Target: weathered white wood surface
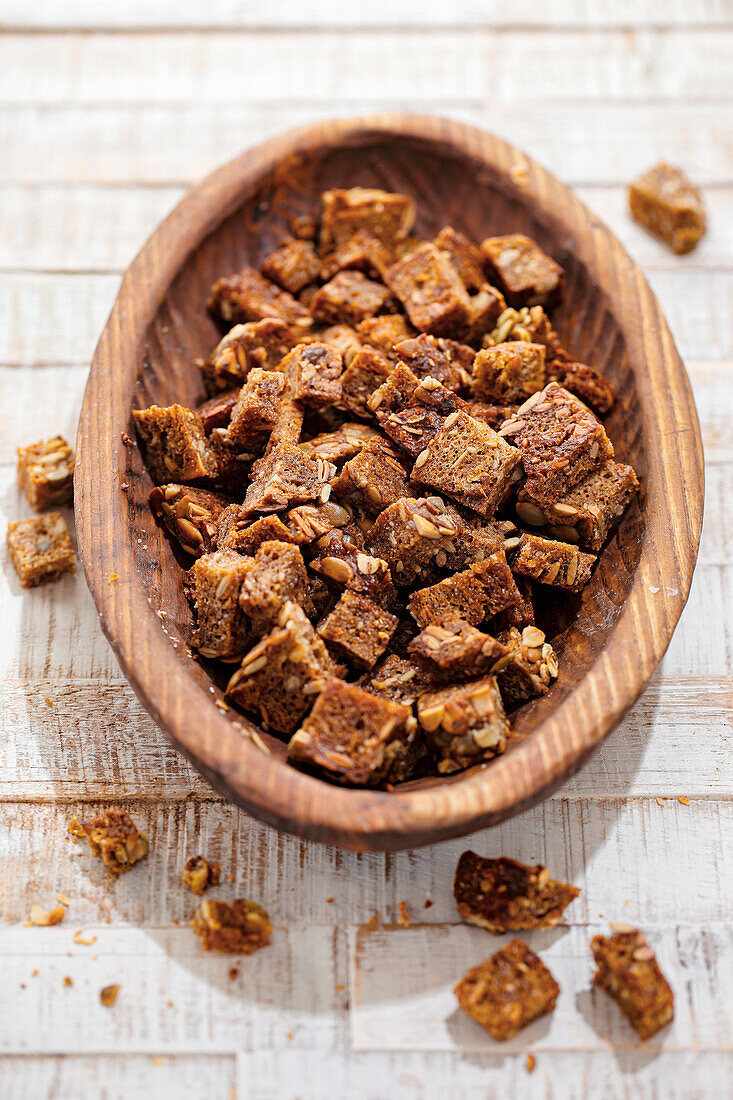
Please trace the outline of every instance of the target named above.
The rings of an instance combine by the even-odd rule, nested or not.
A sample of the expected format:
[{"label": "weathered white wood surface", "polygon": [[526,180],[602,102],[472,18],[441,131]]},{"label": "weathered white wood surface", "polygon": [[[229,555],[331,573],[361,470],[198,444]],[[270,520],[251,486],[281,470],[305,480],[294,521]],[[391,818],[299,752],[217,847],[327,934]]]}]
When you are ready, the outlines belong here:
[{"label": "weathered white wood surface", "polygon": [[[501,1047],[457,1013],[450,989],[461,973],[501,942],[457,922],[449,885],[463,841],[399,855],[355,855],[279,836],[223,802],[169,746],[128,688],[101,633],[81,576],[35,592],[22,593],[3,550],[0,599],[0,968],[0,1097],[4,1100],[155,1099],[183,1095],[210,1100],[370,1100],[445,1097],[698,1099],[733,1095],[733,943],[733,629],[733,135],[731,131],[733,12],[729,0],[619,0],[613,5],[577,0],[453,3],[224,0],[103,3],[0,0],[0,400],[0,525],[29,511],[15,487],[14,448],[58,430],[73,438],[89,359],[124,269],[145,238],[189,184],[253,141],[310,118],[399,107],[450,114],[499,131],[572,183],[645,266],[689,366],[707,452],[707,497],[703,544],[690,602],[664,661],[641,700],[582,772],[542,805],[469,842],[477,851],[542,861],[583,890],[568,912],[568,928],[530,936],[564,988],[555,1015]],[[588,940],[608,919],[637,921],[647,930],[678,995],[676,1023],[650,1044],[640,1045],[612,1003],[591,989]],[[181,863],[199,850],[223,862],[222,897],[249,896],[267,905],[276,926],[271,948],[229,970],[235,960],[202,956],[188,923],[195,901],[178,883]],[[624,188],[630,176],[659,157],[682,163],[706,188],[711,231],[693,256],[675,258],[628,219]],[[69,819],[122,801],[151,835],[150,859],[117,882],[65,833]],[[59,891],[71,899],[64,923],[50,930],[23,927],[33,903],[50,907]],[[99,989],[115,982],[122,986],[114,1008],[100,1006]],[[403,900],[414,927],[396,926]],[[526,1052],[538,1055],[534,1074],[526,1072]],[[79,928],[95,943],[75,943]]]}]

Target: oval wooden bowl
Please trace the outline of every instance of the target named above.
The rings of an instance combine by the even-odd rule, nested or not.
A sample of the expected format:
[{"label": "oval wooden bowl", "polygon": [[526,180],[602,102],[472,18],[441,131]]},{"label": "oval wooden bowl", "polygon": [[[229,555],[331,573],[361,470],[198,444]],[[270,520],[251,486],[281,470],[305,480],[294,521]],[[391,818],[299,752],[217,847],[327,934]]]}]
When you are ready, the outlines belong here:
[{"label": "oval wooden bowl", "polygon": [[[433,117],[390,115],[315,124],[277,137],[239,156],[191,191],[154,233],[128,271],[94,356],[80,421],[75,491],[78,538],[85,573],[105,631],[133,688],[165,733],[216,789],[257,817],[291,833],[356,849],[394,850],[434,842],[498,822],[540,799],[577,771],[638,696],[665,651],[689,592],[698,547],[703,505],[703,459],[697,417],[686,373],[660,309],[642,273],[607,228],[561,183],[515,148],[478,129]],[[621,398],[606,424],[620,459],[634,464],[645,490],[607,546],[581,599],[563,598],[544,611],[551,617],[562,672],[549,694],[518,712],[512,745],[500,760],[453,777],[415,781],[391,793],[340,788],[287,766],[283,743],[265,734],[269,756],[241,732],[257,728],[241,715],[215,707],[224,682],[192,656],[186,641],[191,616],[181,588],[180,560],[147,507],[151,482],[136,446],[124,445],[123,432],[134,438],[130,409],[151,404],[195,403],[203,397],[194,358],[208,354],[219,337],[203,306],[213,279],[261,260],[286,231],[288,214],[315,211],[323,188],[358,184],[408,192],[419,202],[418,233],[429,236],[448,222],[478,241],[490,234],[525,231],[565,266],[567,299],[556,317],[560,336],[574,354],[608,374]]]}]

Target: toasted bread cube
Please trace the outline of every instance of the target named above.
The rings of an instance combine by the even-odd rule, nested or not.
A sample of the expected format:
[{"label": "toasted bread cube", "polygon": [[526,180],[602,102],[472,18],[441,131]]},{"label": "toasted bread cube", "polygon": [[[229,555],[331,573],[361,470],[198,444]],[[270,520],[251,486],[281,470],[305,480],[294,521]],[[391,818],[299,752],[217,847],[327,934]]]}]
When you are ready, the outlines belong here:
[{"label": "toasted bread cube", "polygon": [[426,588],[418,589],[409,596],[409,609],[416,621],[423,627],[447,617],[463,618],[472,625],[478,625],[491,615],[520,602],[520,597],[503,551],[496,551],[489,558]]},{"label": "toasted bread cube", "polygon": [[402,341],[394,349],[398,360],[406,365],[418,379],[433,378],[449,389],[457,392],[468,387],[471,381],[471,371],[475,356],[473,349],[456,341],[424,334]]},{"label": "toasted bread cube", "polygon": [[332,432],[325,432],[315,436],[308,440],[301,441],[298,446],[303,453],[311,457],[319,457],[326,461],[337,464],[344,462],[359,453],[378,433],[373,427],[357,422],[345,422]]},{"label": "toasted bread cube", "polygon": [[385,651],[398,624],[398,618],[369,599],[347,589],[333,609],[318,627],[318,633],[340,656],[362,668],[370,669]]},{"label": "toasted bread cube", "polygon": [[552,505],[571,488],[614,455],[613,447],[601,423],[585,405],[555,382],[550,382],[540,394],[534,394],[519,409],[515,417],[503,425],[499,434],[515,443],[521,454],[522,465],[527,476],[526,491],[541,505]]},{"label": "toasted bread cube", "polygon": [[232,504],[223,511],[217,520],[217,545],[219,549],[232,549],[243,555],[254,556],[258,548],[265,542],[274,540],[295,543],[296,539],[279,517],[273,514],[263,516],[253,521],[251,516],[240,504]]},{"label": "toasted bread cube", "polygon": [[396,449],[381,437],[375,437],[353,458],[346,462],[340,474],[332,483],[332,492],[340,500],[363,509],[365,513],[375,519],[387,506],[412,495],[406,479],[406,470]]},{"label": "toasted bread cube", "polygon": [[343,360],[340,352],[326,343],[314,341],[297,345],[286,357],[281,364],[281,369],[294,379],[293,395],[296,401],[316,408],[338,402],[341,396],[340,378],[343,367]]},{"label": "toasted bread cube", "polygon": [[555,926],[561,922],[565,908],[580,894],[579,888],[550,879],[546,868],[541,865],[529,866],[505,857],[493,859],[480,857],[472,851],[465,851],[460,858],[454,876],[453,890],[458,912],[463,919],[498,935],[508,931],[516,931]]},{"label": "toasted bread cube", "polygon": [[357,331],[362,344],[367,345],[381,352],[390,360],[396,360],[396,345],[416,335],[415,331],[402,314],[386,314],[378,317],[367,318],[359,324]]},{"label": "toasted bread cube", "polygon": [[493,237],[482,242],[481,251],[497,285],[504,294],[508,305],[516,307],[540,305],[546,308],[558,304],[563,294],[564,274],[562,267],[544,253],[532,239],[521,234],[511,234],[505,236]]},{"label": "toasted bread cube", "polygon": [[513,481],[520,463],[520,454],[488,426],[459,409],[447,418],[441,428],[417,457],[412,472],[413,479],[435,488],[485,517],[491,516]]},{"label": "toasted bread cube", "polygon": [[437,556],[456,533],[458,524],[448,513],[445,505],[438,497],[414,499],[404,498],[386,508],[378,517],[367,537],[366,542],[369,551],[389,564],[395,583],[399,586],[409,586],[418,579],[427,567],[435,562]]},{"label": "toasted bread cube", "polygon": [[274,626],[283,605],[291,601],[309,610],[308,594],[309,586],[305,565],[300,549],[289,542],[273,541],[264,542],[257,550],[254,559],[244,559],[245,567],[239,592],[239,607],[248,619],[254,632],[260,635]]},{"label": "toasted bread cube", "polygon": [[492,521],[478,521],[469,523],[463,520],[457,510],[450,506],[449,514],[458,521],[459,528],[458,533],[451,541],[451,545],[446,551],[447,555],[446,568],[455,572],[466,569],[470,566],[490,559],[499,551],[504,551],[504,537],[498,526]]},{"label": "toasted bread cube", "polygon": [[436,682],[431,675],[411,660],[393,653],[388,653],[378,662],[372,670],[361,678],[359,685],[363,690],[387,700],[411,707],[421,693],[434,687]]},{"label": "toasted bread cube", "polygon": [[479,400],[505,405],[524,402],[529,395],[541,390],[545,384],[545,346],[521,341],[509,341],[480,351],[477,355],[473,367],[472,395]]},{"label": "toasted bread cube", "polygon": [[183,482],[216,476],[217,464],[208,446],[200,417],[194,411],[177,404],[164,408],[154,405],[144,410],[133,410],[133,416],[137,430],[145,445],[147,463],[155,480],[159,483],[166,483],[172,480]]},{"label": "toasted bread cube", "polygon": [[224,438],[227,444],[237,446],[248,447],[260,432],[270,432],[278,423],[281,398],[288,389],[288,382],[284,374],[278,371],[255,369],[250,371],[244,384],[241,389]]},{"label": "toasted bread cube", "polygon": [[676,254],[685,254],[694,249],[706,230],[706,213],[700,190],[693,185],[682,170],[662,162],[635,179],[629,188],[629,204],[631,212],[636,221],[668,244]]},{"label": "toasted bread cube", "polygon": [[333,530],[318,540],[318,554],[310,562],[310,568],[333,586],[359,593],[391,611],[399,606],[389,566],[386,561],[364,551],[355,539],[353,530]]},{"label": "toasted bread cube", "polygon": [[25,493],[29,503],[35,510],[39,511],[71,502],[73,495],[74,453],[62,436],[57,436],[48,440],[39,442],[27,447],[17,448],[18,463],[17,467],[18,483]]},{"label": "toasted bread cube", "polygon": [[241,389],[241,386],[216,394],[198,406],[195,410],[201,419],[204,432],[207,435],[215,429],[226,429],[230,422],[232,413],[237,403]]},{"label": "toasted bread cube", "polygon": [[599,415],[605,415],[613,406],[615,399],[615,393],[609,381],[595,369],[583,363],[564,360],[547,363],[547,379],[556,381],[568,391],[577,397]]},{"label": "toasted bread cube", "polygon": [[348,367],[361,349],[362,343],[355,329],[349,325],[339,324],[330,326],[319,332],[319,339],[341,353],[344,366]]},{"label": "toasted bread cube", "polygon": [[288,760],[309,765],[323,771],[332,778],[356,786],[375,786],[409,777],[418,742],[417,724],[408,707],[381,699],[339,679],[331,678],[319,696],[312,711],[291,739],[288,748]]},{"label": "toasted bread cube", "polygon": [[485,282],[484,263],[482,251],[476,246],[462,233],[449,226],[445,226],[434,239],[432,243],[441,251],[446,253],[460,278],[469,292],[476,292]]},{"label": "toasted bread cube", "polygon": [[76,572],[76,559],[65,521],[59,512],[50,512],[43,515],[11,522],[8,527],[7,544],[12,562],[22,587],[29,588],[59,580],[64,573]]},{"label": "toasted bread cube", "polygon": [[526,626],[535,626],[534,608],[532,598],[532,583],[526,578],[517,575],[514,579],[520,596],[520,602],[496,614],[491,620],[490,627],[493,633],[498,636],[505,631],[515,628],[521,633]]},{"label": "toasted bread cube", "polygon": [[495,953],[491,958],[468,971],[454,989],[461,1008],[496,1040],[504,1041],[512,1037],[535,1019],[554,1010],[560,988],[547,967],[521,940],[515,939]]},{"label": "toasted bread cube", "polygon": [[639,488],[639,482],[632,467],[609,460],[573,487],[555,503],[544,508],[539,506],[523,488],[517,496],[516,511],[522,522],[535,527],[543,527],[548,535],[560,541],[578,543],[595,552],[601,549],[610,531],[620,520]]},{"label": "toasted bread cube", "polygon": [[269,945],[272,928],[267,911],[255,902],[237,898],[231,904],[217,899],[208,899],[203,901],[191,922],[204,950],[248,956]]},{"label": "toasted bread cube", "polygon": [[320,235],[320,254],[326,256],[361,230],[366,229],[370,234],[389,246],[394,242],[404,240],[410,232],[416,216],[415,203],[407,196],[374,188],[355,187],[350,189],[336,189],[324,192],[322,196],[323,208]]},{"label": "toasted bread cube", "polygon": [[658,964],[654,953],[643,934],[634,928],[606,937],[597,934],[591,941],[591,950],[597,967],[593,983],[606,991],[617,1003],[639,1035],[644,1040],[649,1039],[674,1018],[674,995]]},{"label": "toasted bread cube", "polygon": [[509,727],[495,676],[489,675],[462,685],[454,685],[423,693],[417,700],[417,712],[419,724],[426,731],[428,748],[437,762],[437,769],[440,774],[449,774],[489,760],[505,752]]},{"label": "toasted bread cube", "polygon": [[115,876],[130,870],[133,865],[148,855],[149,847],[147,834],[139,832],[127,812],[119,807],[109,807],[101,816],[88,821],[79,822],[73,817],[68,830],[74,837],[86,838],[94,856],[100,858]]},{"label": "toasted bread cube", "polygon": [[418,665],[429,672],[434,679],[454,682],[496,673],[508,656],[509,649],[492,636],[477,629],[464,619],[448,616],[426,626],[408,645],[408,652]]},{"label": "toasted bread cube", "polygon": [[389,292],[384,285],[368,279],[363,273],[356,271],[343,271],[336,275],[318,291],[311,304],[310,310],[314,319],[322,324],[330,325],[341,323],[355,326],[366,318],[378,313],[383,309],[389,298]]},{"label": "toasted bread cube", "polygon": [[287,239],[272,253],[266,258],[261,268],[261,275],[292,295],[296,295],[307,286],[317,280],[320,272],[320,262],[313,244],[306,240]]},{"label": "toasted bread cube", "polygon": [[518,405],[498,405],[472,400],[466,402],[464,411],[476,419],[486,424],[493,430],[498,432],[505,422],[515,415],[519,407]]},{"label": "toasted bread cube", "polygon": [[439,250],[432,244],[424,244],[391,267],[385,277],[388,287],[402,303],[412,324],[420,331],[439,336],[459,338],[470,328],[472,317],[469,296],[461,280],[447,255]]},{"label": "toasted bread cube", "polygon": [[212,288],[206,307],[213,316],[231,324],[274,318],[286,322],[295,322],[308,317],[308,312],[291,294],[272,283],[253,268],[247,267],[232,275],[218,279]]},{"label": "toasted bread cube", "polygon": [[309,457],[292,444],[282,443],[276,445],[272,450],[252,465],[252,476],[245,498],[244,507],[247,513],[283,511],[295,505],[312,501],[326,502],[330,495],[330,481],[335,473],[335,466],[320,459]]},{"label": "toasted bread cube", "polygon": [[534,625],[527,625],[521,631],[514,627],[497,634],[498,640],[509,649],[510,656],[497,673],[502,697],[506,706],[524,702],[545,694],[558,675],[558,661],[553,647],[546,641],[544,632]]},{"label": "toasted bread cube", "polygon": [[[272,370],[278,367],[281,361],[291,348],[301,340],[305,330],[302,324],[293,326],[282,320],[268,318],[258,321],[235,325],[223,338],[207,360],[198,360],[208,394],[216,394],[241,386],[252,368]],[[214,427],[227,426],[228,417],[220,423],[205,424],[207,432]],[[202,408],[200,415],[205,419],[205,413]]]},{"label": "toasted bread cube", "polygon": [[383,430],[404,450],[413,457],[419,455],[445,424],[446,418],[464,405],[462,399],[431,376],[419,380],[407,367],[400,363],[368,401],[369,408],[375,413]]},{"label": "toasted bread cube", "polygon": [[546,584],[574,592],[579,592],[590,581],[592,568],[596,560],[596,555],[582,552],[576,546],[530,534],[524,532],[511,566],[515,573]]},{"label": "toasted bread cube", "polygon": [[227,686],[227,696],[244,710],[259,714],[264,725],[284,734],[289,734],[295,729],[317,693],[322,690],[328,677],[340,673],[340,668],[329,655],[324,643],[316,634],[304,611],[294,603],[286,603],[279,612],[276,626],[243,658],[241,666],[231,677]]},{"label": "toasted bread cube", "polygon": [[173,483],[152,488],[149,498],[150,508],[156,518],[162,521],[181,547],[190,555],[198,557],[215,549],[218,536],[217,522],[230,501],[224,496],[194,487]]},{"label": "toasted bread cube", "polygon": [[241,657],[247,640],[247,623],[238,603],[240,591],[250,560],[232,550],[222,549],[200,557],[191,568],[188,578],[192,600],[197,613],[197,623],[191,638],[191,645],[207,658],[229,660]]},{"label": "toasted bread cube", "polygon": [[349,270],[358,270],[372,278],[383,280],[385,273],[393,262],[393,257],[388,247],[367,229],[360,229],[351,237],[343,241],[335,250],[325,257],[320,266],[320,276],[323,281],[329,280],[340,271]]},{"label": "toasted bread cube", "polygon": [[387,380],[393,368],[393,364],[381,351],[366,345],[355,356],[341,377],[341,405],[353,414],[366,419],[372,415],[368,402],[373,393]]}]

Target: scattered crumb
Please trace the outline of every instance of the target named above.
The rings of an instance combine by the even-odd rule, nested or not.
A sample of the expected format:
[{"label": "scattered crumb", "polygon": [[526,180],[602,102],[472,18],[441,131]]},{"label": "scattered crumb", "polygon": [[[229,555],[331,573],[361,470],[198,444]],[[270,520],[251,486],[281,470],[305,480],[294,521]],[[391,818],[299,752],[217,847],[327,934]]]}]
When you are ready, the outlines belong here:
[{"label": "scattered crumb", "polygon": [[434,904],[432,900],[428,899],[424,902],[424,907],[426,910],[431,908]]},{"label": "scattered crumb", "polygon": [[239,972],[238,967],[232,967],[229,969],[228,976],[232,981],[237,979]]},{"label": "scattered crumb", "polygon": [[63,985],[68,987],[73,986],[73,981],[71,977],[67,976],[63,978]]},{"label": "scattered crumb", "polygon": [[39,972],[38,969],[34,969],[36,970],[33,970],[31,976],[33,977],[38,976]]},{"label": "scattered crumb", "polygon": [[74,817],[68,827],[68,831],[73,836],[87,839],[93,854],[101,859],[113,874],[117,875],[127,871],[137,862],[148,855],[149,847],[147,834],[140,833],[125,810],[115,806],[109,808],[98,818],[80,822]]},{"label": "scattered crumb", "polygon": [[59,893],[56,900],[63,906],[70,906],[70,900],[64,893]]},{"label": "scattered crumb", "polygon": [[664,797],[662,797],[661,796],[656,798],[656,802],[659,806],[663,806],[666,802],[668,800]]},{"label": "scattered crumb", "polygon": [[382,919],[382,914],[379,912],[373,916],[369,918],[368,925],[368,929],[372,931],[376,930],[378,926]]},{"label": "scattered crumb", "polygon": [[124,431],[121,434],[121,439],[122,443],[126,446],[133,446],[133,441],[129,435]]},{"label": "scattered crumb", "polygon": [[129,484],[126,482],[122,482],[121,484],[120,482],[120,487],[121,491],[126,492],[129,490]]},{"label": "scattered crumb", "polygon": [[336,990],[338,991],[342,991],[345,989],[345,985],[342,983],[336,985]]},{"label": "scattered crumb", "polygon": [[686,806],[690,806],[690,799],[686,796],[683,795],[679,796],[678,801],[682,804]]},{"label": "scattered crumb", "polygon": [[65,913],[64,908],[59,905],[48,911],[37,905],[32,905],[30,915],[30,924],[38,926],[52,926],[59,923],[63,920]]},{"label": "scattered crumb", "polygon": [[405,901],[400,901],[398,904],[398,924],[402,927],[409,928],[412,923],[408,914]]},{"label": "scattered crumb", "polygon": [[287,1036],[288,1040],[292,1040],[294,1038],[294,1034],[292,1031],[288,1031],[287,1034]]},{"label": "scattered crumb", "polygon": [[96,935],[89,938],[85,938],[81,930],[74,934],[73,938],[75,943],[86,945],[90,945],[94,943],[97,939]]},{"label": "scattered crumb", "polygon": [[156,614],[161,620],[162,622],[166,617],[166,612],[161,609],[156,610]]},{"label": "scattered crumb", "polygon": [[110,1007],[114,1005],[117,996],[120,988],[119,983],[102,988],[100,992],[100,1000],[103,1006]]},{"label": "scattered crumb", "polygon": [[151,1062],[155,1065],[163,1065],[165,1060],[161,1057],[154,1057]]},{"label": "scattered crumb", "polygon": [[625,922],[609,921],[609,926],[612,931],[624,933],[637,931],[632,925]]},{"label": "scattered crumb", "polygon": [[111,573],[108,579],[108,584],[110,584],[118,580],[119,578],[119,574],[117,573]]},{"label": "scattered crumb", "polygon": [[335,899],[332,897],[326,898],[327,904],[333,904]]},{"label": "scattered crumb", "polygon": [[45,702],[47,706],[51,707],[54,705],[52,699],[48,697],[45,697]]},{"label": "scattered crumb", "polygon": [[198,896],[203,896],[208,888],[219,885],[221,873],[221,864],[213,862],[211,863],[204,857],[200,855],[188,859],[181,873],[182,884]]},{"label": "scattered crumb", "polygon": [[215,706],[219,709],[225,712],[229,711],[231,709],[226,702],[222,699],[215,699]]},{"label": "scattered crumb", "polygon": [[227,881],[232,884],[235,880],[235,875],[231,874],[227,876]]},{"label": "scattered crumb", "polygon": [[526,1058],[526,1064],[527,1072],[531,1074],[534,1071],[536,1062],[535,1056],[530,1052],[528,1052]]},{"label": "scattered crumb", "polygon": [[172,1000],[168,1000],[167,1003],[167,1007],[172,1008],[174,1007],[174,1003]]},{"label": "scattered crumb", "polygon": [[244,899],[236,899],[230,904],[220,900],[204,899],[191,922],[204,950],[248,956],[269,945],[272,928],[267,912],[255,902]]}]

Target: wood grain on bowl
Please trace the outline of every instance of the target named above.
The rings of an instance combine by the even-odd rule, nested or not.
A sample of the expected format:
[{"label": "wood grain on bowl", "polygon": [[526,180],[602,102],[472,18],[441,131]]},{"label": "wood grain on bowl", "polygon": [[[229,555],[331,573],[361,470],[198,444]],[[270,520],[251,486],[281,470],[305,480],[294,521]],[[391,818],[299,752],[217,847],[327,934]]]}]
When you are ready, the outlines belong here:
[{"label": "wood grain on bowl", "polygon": [[[642,690],[666,648],[689,592],[699,540],[703,497],[703,463],[698,424],[687,376],[655,298],[640,271],[614,237],[568,189],[519,151],[492,136],[462,124],[430,117],[391,115],[316,124],[268,141],[226,165],[189,193],[149,240],[127,273],[93,360],[80,423],[75,488],[78,537],[84,569],[106,633],[139,697],[174,742],[214,786],[257,817],[299,835],[361,849],[397,849],[433,842],[497,822],[543,797],[579,768]],[[214,278],[265,258],[287,230],[289,216],[314,212],[325,187],[377,186],[410,194],[419,205],[417,232],[428,236],[450,223],[474,239],[512,231],[528,233],[566,269],[566,300],[553,321],[564,344],[610,378],[620,398],[605,423],[619,458],[637,469],[644,489],[603,552],[591,582],[579,597],[549,596],[562,675],[549,694],[518,712],[511,748],[494,763],[452,777],[414,781],[392,792],[340,789],[285,764],[285,746],[236,712],[215,707],[224,687],[186,645],[190,616],[173,560],[174,550],[147,507],[151,481],[132,438],[131,410],[155,403],[195,404],[204,397],[194,359],[207,354],[219,336],[203,305]]]}]

